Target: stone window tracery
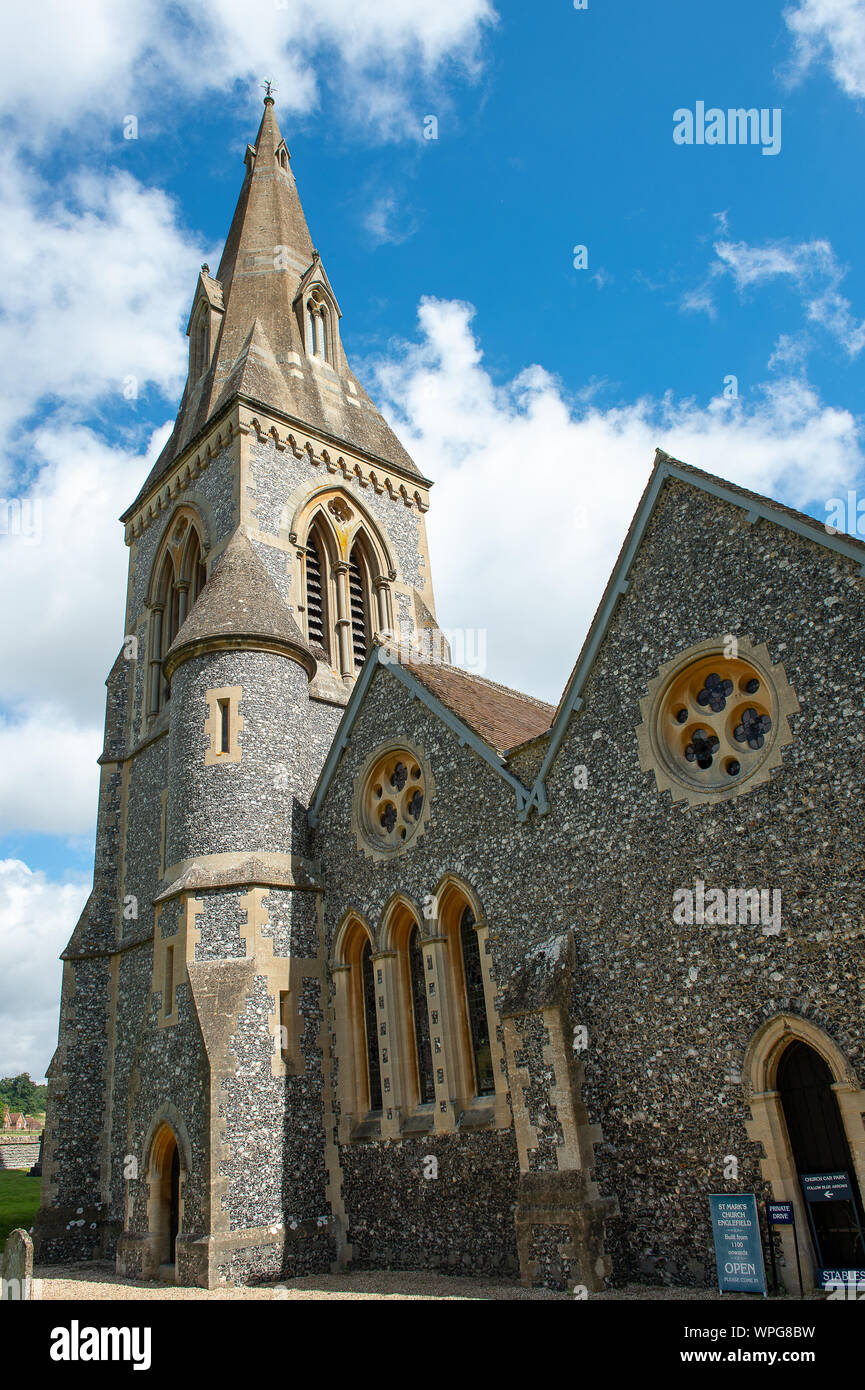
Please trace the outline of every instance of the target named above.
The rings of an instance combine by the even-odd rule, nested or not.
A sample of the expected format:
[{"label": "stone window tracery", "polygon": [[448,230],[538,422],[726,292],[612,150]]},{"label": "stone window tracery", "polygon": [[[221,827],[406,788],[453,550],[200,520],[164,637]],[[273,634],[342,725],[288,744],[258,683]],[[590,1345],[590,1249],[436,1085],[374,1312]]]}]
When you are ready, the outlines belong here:
[{"label": "stone window tracery", "polygon": [[308,356],[319,359],[332,365],[334,355],[330,329],[330,318],[323,291],[316,285],[307,298],[305,308],[306,336],[306,348]]},{"label": "stone window tracery", "polygon": [[756,648],[748,638],[725,637],[702,643],[666,664],[649,684],[647,696],[640,702],[644,720],[637,731],[641,766],[654,772],[659,790],[670,790],[674,800],[686,799],[693,803],[734,794],[767,780],[773,768],[781,765],[781,750],[792,739],[786,716],[798,711],[798,704],[781,664],[773,665],[765,644]]},{"label": "stone window tracery", "polygon": [[458,1125],[470,1111],[473,1124],[510,1123],[501,1055],[487,947],[489,929],[468,900],[466,890],[449,874],[435,893],[426,895],[422,916],[406,894],[394,892],[372,945],[372,933],[352,911],[338,933],[332,970],[336,993],[336,1025],[341,1133],[345,1139],[393,1138],[431,1128],[442,1112],[450,1115],[449,1128]]},{"label": "stone window tracery", "polygon": [[323,649],[333,670],[345,680],[353,680],[364,664],[375,636],[392,631],[390,584],[395,577],[380,537],[376,541],[350,499],[340,494],[318,498],[305,527],[306,543],[293,534],[297,542],[306,636],[311,643]]},{"label": "stone window tracery", "polygon": [[408,746],[398,745],[368,761],[356,784],[354,815],[353,819],[359,846],[373,857],[387,856],[409,846],[426,825],[429,817],[430,776],[422,754]]}]

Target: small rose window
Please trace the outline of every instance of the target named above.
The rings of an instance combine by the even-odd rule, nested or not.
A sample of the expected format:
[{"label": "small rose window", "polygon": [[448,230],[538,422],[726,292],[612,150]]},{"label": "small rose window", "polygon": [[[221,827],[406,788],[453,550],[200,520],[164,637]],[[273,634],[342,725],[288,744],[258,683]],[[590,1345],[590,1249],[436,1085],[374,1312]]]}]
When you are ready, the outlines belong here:
[{"label": "small rose window", "polygon": [[401,748],[390,751],[378,759],[366,777],[362,796],[361,817],[365,837],[379,850],[397,850],[412,839],[425,816],[427,797],[426,781],[422,759],[410,750]]}]

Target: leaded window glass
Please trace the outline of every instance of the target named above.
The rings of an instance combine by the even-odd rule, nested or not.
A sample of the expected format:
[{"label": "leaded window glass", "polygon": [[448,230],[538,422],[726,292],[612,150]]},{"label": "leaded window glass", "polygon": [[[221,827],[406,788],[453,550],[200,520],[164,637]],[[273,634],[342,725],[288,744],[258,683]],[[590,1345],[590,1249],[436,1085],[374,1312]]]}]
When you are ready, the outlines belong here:
[{"label": "leaded window glass", "polygon": [[409,944],[409,960],[418,1078],[419,1098],[422,1103],[434,1101],[435,1095],[425,981],[423,949],[417,924],[412,927]]},{"label": "leaded window glass", "polygon": [[460,932],[470,1032],[477,1094],[486,1095],[494,1093],[495,1088],[488,1021],[487,1017],[480,950],[474,917],[470,908],[466,907],[462,915]]},{"label": "leaded window glass", "polygon": [[369,1108],[373,1110],[382,1109],[382,1099],[378,1039],[376,1015],[376,994],[374,973],[371,956],[371,946],[368,939],[364,946],[361,960],[368,1077],[369,1099]]}]

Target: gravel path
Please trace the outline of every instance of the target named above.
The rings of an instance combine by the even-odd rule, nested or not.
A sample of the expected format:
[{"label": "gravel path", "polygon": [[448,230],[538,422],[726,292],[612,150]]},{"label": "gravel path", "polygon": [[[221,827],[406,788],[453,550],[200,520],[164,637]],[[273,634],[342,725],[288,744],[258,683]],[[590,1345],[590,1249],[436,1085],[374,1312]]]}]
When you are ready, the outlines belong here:
[{"label": "gravel path", "polygon": [[[34,1274],[40,1282],[43,1300],[103,1301],[108,1300],[420,1300],[473,1300],[572,1301],[572,1295],[543,1289],[529,1289],[513,1283],[468,1279],[426,1272],[376,1271],[308,1276],[278,1285],[230,1287],[208,1290],[135,1280],[118,1276],[109,1262],[37,1267]],[[719,1299],[718,1290],[669,1288],[634,1285],[589,1296],[591,1301],[631,1300],[710,1301]],[[727,1294],[725,1300],[754,1296]],[[821,1299],[826,1296],[818,1293],[812,1296]]]}]

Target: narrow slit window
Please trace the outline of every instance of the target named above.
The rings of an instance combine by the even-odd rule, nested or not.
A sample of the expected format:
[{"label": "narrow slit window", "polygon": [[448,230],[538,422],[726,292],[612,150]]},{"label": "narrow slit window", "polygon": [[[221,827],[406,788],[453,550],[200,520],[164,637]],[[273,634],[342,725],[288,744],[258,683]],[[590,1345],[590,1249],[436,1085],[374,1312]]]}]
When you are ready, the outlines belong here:
[{"label": "narrow slit window", "polygon": [[174,1005],[174,947],[170,945],[166,948],[165,965],[165,1001],[164,1012],[167,1017],[173,1015]]},{"label": "narrow slit window", "polygon": [[230,702],[227,698],[218,700],[220,715],[220,753],[228,753],[230,750]]},{"label": "narrow slit window", "polygon": [[358,555],[358,549],[354,546],[349,561],[349,592],[351,619],[352,647],[354,666],[357,671],[363,666],[368,649],[367,607],[363,568],[363,562]]},{"label": "narrow slit window", "polygon": [[323,567],[318,538],[314,534],[310,536],[306,552],[306,579],[307,625],[309,641],[328,651],[326,635],[325,602],[323,586]]},{"label": "narrow slit window", "polygon": [[288,1063],[290,1059],[288,1019],[289,1021],[289,991],[279,991],[279,1015],[280,1049],[281,1056],[284,1063]]}]

